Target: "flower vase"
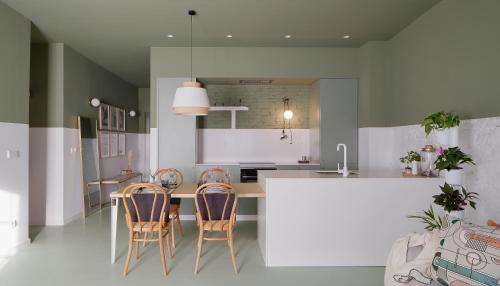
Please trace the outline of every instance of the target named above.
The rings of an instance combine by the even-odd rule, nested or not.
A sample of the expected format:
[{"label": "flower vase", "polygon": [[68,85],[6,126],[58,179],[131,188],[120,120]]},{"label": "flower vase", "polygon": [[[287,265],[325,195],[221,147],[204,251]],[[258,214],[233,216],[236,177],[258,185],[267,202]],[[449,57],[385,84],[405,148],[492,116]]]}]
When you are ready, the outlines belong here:
[{"label": "flower vase", "polygon": [[415,176],[419,174],[419,171],[420,167],[419,169],[420,162],[416,161],[412,161],[412,163],[411,167],[412,171],[411,174]]},{"label": "flower vase", "polygon": [[445,181],[450,185],[457,186],[461,186],[463,183],[463,169],[454,169],[449,171],[445,170]]},{"label": "flower vase", "polygon": [[447,213],[448,216],[453,219],[453,218],[461,220],[463,220],[465,216],[465,210],[459,210],[455,211],[451,211]]}]

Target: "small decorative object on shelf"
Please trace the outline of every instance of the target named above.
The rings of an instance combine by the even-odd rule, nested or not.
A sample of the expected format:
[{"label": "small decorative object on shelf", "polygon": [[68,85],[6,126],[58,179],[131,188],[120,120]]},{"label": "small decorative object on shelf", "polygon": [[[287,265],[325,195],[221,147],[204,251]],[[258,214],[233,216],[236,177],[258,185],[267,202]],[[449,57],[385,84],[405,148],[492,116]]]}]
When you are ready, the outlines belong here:
[{"label": "small decorative object on shelf", "polygon": [[400,162],[406,165],[403,172],[403,176],[418,176],[419,174],[419,164],[421,160],[421,156],[418,152],[411,150],[412,151],[408,151],[406,155],[400,158]]},{"label": "small decorative object on shelf", "polygon": [[478,199],[478,193],[472,192],[467,192],[465,188],[461,186],[461,190],[453,188],[451,185],[445,182],[444,186],[440,186],[441,193],[433,196],[435,204],[442,206],[449,216],[460,219],[463,219],[465,215],[465,208],[468,204],[474,209],[476,209],[476,204],[475,200]]},{"label": "small decorative object on shelf", "polygon": [[128,159],[127,171],[129,174],[132,173],[132,162],[133,154],[132,150],[129,150],[127,155]]},{"label": "small decorative object on shelf", "polygon": [[445,150],[441,146],[438,150],[438,154],[436,161],[435,160],[436,169],[440,171],[445,171],[445,179],[448,184],[455,185],[462,185],[463,168],[461,166],[464,164],[468,164],[475,165],[474,161],[470,157],[470,156],[462,152],[459,147],[454,147],[446,149]]},{"label": "small decorative object on shelf", "polygon": [[436,157],[436,151],[433,145],[425,145],[425,147],[421,149],[421,175],[423,176],[432,177],[436,176],[434,165],[434,164]]},{"label": "small decorative object on shelf", "polygon": [[459,145],[458,127],[460,123],[460,119],[458,115],[451,113],[446,113],[441,111],[436,113],[431,114],[425,117],[421,125],[423,126],[427,135],[428,135],[434,130],[438,141],[441,146],[448,147],[455,147]]},{"label": "small decorative object on shelf", "polygon": [[439,230],[446,227],[447,225],[447,221],[444,217],[440,216],[435,213],[433,208],[431,204],[429,208],[430,209],[423,211],[423,215],[408,215],[407,218],[412,218],[420,220],[420,221],[426,225],[425,229],[429,231],[435,230],[435,229]]}]

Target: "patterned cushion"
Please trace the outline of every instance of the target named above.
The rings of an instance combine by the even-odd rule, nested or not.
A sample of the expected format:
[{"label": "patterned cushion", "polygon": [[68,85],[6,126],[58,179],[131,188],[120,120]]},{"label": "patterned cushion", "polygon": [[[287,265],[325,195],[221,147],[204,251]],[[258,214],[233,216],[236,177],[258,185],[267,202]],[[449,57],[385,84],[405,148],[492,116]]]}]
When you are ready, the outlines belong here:
[{"label": "patterned cushion", "polygon": [[500,285],[500,230],[491,228],[474,225],[458,220],[453,220],[448,227],[442,230],[440,234],[440,245],[436,251],[432,265],[432,272],[434,279],[444,285],[455,286],[478,285]]}]

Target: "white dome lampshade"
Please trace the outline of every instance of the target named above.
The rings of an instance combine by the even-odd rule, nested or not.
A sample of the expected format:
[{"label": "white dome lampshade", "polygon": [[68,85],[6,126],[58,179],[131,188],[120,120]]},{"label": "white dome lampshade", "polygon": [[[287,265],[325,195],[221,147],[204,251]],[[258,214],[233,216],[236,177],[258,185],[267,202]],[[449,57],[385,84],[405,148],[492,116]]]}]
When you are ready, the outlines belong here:
[{"label": "white dome lampshade", "polygon": [[179,114],[195,116],[204,116],[208,115],[208,110],[210,105],[206,89],[202,88],[200,83],[196,82],[184,82],[182,87],[177,88],[172,106],[175,112],[175,113]]}]

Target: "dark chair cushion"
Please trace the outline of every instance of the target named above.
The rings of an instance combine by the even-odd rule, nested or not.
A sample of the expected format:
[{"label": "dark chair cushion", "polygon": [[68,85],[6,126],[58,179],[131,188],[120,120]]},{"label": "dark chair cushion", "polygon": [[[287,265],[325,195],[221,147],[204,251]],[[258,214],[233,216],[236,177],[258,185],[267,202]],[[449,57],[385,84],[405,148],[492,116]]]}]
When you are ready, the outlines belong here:
[{"label": "dark chair cushion", "polygon": [[[181,198],[171,198],[170,200],[170,204],[173,204],[180,205],[181,201]],[[162,181],[162,186],[165,188],[169,189],[169,185],[168,182],[164,181]]]},{"label": "dark chair cushion", "polygon": [[[139,212],[140,216],[142,222],[146,222],[150,221],[152,208],[154,199],[154,194],[148,193],[134,193],[133,196],[136,202]],[[157,198],[153,212],[153,221],[159,221],[161,213],[163,202],[163,194],[157,194]],[[138,216],[137,211],[131,199],[128,199],[128,205],[133,223],[134,222],[138,222]],[[165,210],[166,214],[165,216],[167,223],[169,220],[169,215],[170,204],[167,204]],[[170,195],[167,194],[167,200],[170,200]]]},{"label": "dark chair cushion", "polygon": [[228,220],[230,219],[231,211],[233,207],[235,200],[235,194],[230,194],[228,203],[224,214],[224,218],[222,218],[222,215],[227,197],[227,193],[205,193],[207,203],[206,205],[202,194],[198,194],[197,197],[201,215],[204,221],[209,219],[207,209],[208,208],[210,209],[211,219],[214,220],[222,220],[220,219]]}]

